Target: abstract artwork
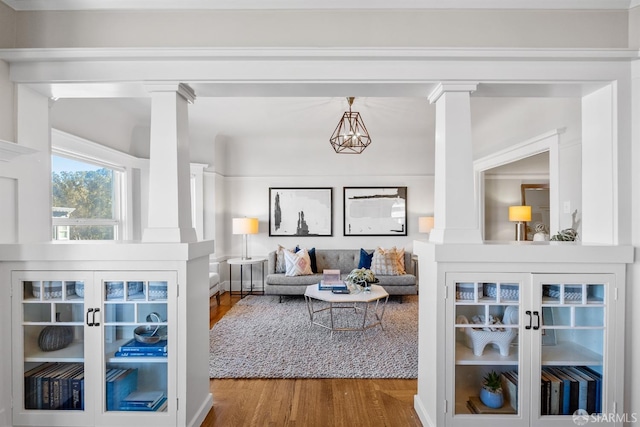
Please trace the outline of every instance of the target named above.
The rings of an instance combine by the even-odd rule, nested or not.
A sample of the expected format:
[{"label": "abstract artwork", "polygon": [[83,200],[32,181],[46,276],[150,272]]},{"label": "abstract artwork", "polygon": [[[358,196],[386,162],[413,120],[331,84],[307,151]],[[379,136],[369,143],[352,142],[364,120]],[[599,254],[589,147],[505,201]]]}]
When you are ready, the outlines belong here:
[{"label": "abstract artwork", "polygon": [[332,204],[332,188],[269,188],[269,236],[332,236],[332,221],[333,217]]},{"label": "abstract artwork", "polygon": [[344,187],[344,236],[407,236],[406,226],[407,206],[407,187]]}]

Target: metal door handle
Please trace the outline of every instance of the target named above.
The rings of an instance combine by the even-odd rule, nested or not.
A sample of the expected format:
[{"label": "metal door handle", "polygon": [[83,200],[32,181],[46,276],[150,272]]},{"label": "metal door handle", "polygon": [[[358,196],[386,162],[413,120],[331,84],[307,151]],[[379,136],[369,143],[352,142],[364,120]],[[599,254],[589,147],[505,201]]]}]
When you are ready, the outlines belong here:
[{"label": "metal door handle", "polygon": [[97,312],[98,313],[100,310],[100,308],[96,308],[94,309],[93,318],[93,325],[96,326],[100,326],[100,321],[96,322],[95,317]]},{"label": "metal door handle", "polygon": [[532,328],[535,330],[541,329],[540,328],[540,316],[538,311],[534,311],[533,314],[536,316],[537,320],[537,325]]},{"label": "metal door handle", "polygon": [[[92,326],[94,325],[93,321],[92,323],[89,323],[89,315],[91,312],[92,314],[94,310],[93,308],[89,308],[87,311],[86,316],[86,322],[87,326]],[[94,315],[94,321],[95,319],[95,313]]]},{"label": "metal door handle", "polygon": [[533,313],[529,310],[528,310],[524,313],[529,316],[529,325],[525,326],[525,330],[526,329],[528,330],[532,328],[532,319],[531,314]]}]

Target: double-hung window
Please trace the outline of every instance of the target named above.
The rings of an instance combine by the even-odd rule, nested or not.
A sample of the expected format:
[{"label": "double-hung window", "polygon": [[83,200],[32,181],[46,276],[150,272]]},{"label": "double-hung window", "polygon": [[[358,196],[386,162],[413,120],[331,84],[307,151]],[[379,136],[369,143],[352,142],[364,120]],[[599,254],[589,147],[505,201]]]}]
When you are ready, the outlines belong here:
[{"label": "double-hung window", "polygon": [[124,189],[124,170],[95,160],[55,153],[52,156],[52,208],[53,240],[115,240],[122,239],[122,209]]}]

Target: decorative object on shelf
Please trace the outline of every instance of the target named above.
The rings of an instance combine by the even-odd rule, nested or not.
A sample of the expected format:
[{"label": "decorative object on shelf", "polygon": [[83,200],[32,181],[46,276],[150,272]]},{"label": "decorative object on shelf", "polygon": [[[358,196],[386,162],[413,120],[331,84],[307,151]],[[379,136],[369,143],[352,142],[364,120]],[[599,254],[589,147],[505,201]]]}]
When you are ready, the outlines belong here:
[{"label": "decorative object on shelf", "polygon": [[366,128],[359,112],[352,112],[351,107],[356,97],[348,97],[349,111],[344,113],[330,139],[330,142],[336,153],[359,154],[363,152],[365,148],[370,145],[371,139]]},{"label": "decorative object on shelf", "polygon": [[168,296],[168,286],[167,282],[163,281],[150,281],[147,285],[148,298],[154,300],[166,300]]},{"label": "decorative object on shelf", "polygon": [[[124,282],[120,281],[104,281],[105,289],[106,299],[119,298],[124,297]],[[142,292],[143,288],[143,282],[127,282],[127,288],[128,296],[136,295]]]},{"label": "decorative object on shelf", "polygon": [[[63,281],[43,281],[42,284],[42,298],[46,300],[51,299],[58,298],[62,298],[63,292]],[[32,293],[35,298],[40,298],[41,292],[40,282],[32,282]],[[66,290],[65,292],[67,297],[73,295],[75,292],[75,282],[66,282]]]},{"label": "decorative object on shelf", "polygon": [[[500,283],[500,300],[517,301],[519,298],[519,285],[514,285],[504,284]],[[493,298],[497,298],[498,292],[496,283],[486,283],[484,286],[485,293],[487,297]]]},{"label": "decorative object on shelf", "polygon": [[344,236],[407,236],[407,186],[400,187],[343,187]]},{"label": "decorative object on shelf", "polygon": [[480,391],[480,399],[483,404],[491,408],[501,408],[504,403],[504,399],[500,375],[495,371],[491,371],[483,378],[483,382]]},{"label": "decorative object on shelf", "polygon": [[556,235],[552,236],[550,240],[553,241],[575,241],[577,238],[578,234],[576,230],[572,228],[568,228],[558,232]]},{"label": "decorative object on shelf", "polygon": [[509,206],[509,221],[516,223],[516,232],[515,237],[516,241],[522,241],[526,240],[526,222],[531,221],[531,206]]},{"label": "decorative object on shelf", "polygon": [[430,233],[434,226],[434,217],[432,216],[425,216],[423,217],[419,217],[419,233]]},{"label": "decorative object on shelf", "polygon": [[545,224],[541,223],[537,223],[534,228],[535,232],[535,233],[533,237],[533,241],[547,241],[549,240],[549,236],[547,232]]},{"label": "decorative object on shelf", "polygon": [[[67,347],[73,340],[74,335],[72,326],[62,326],[52,325],[44,328],[40,333],[38,339],[38,345],[42,351],[46,352],[59,350]],[[60,313],[56,312],[56,322],[60,322]]]},{"label": "decorative object on shelf", "polygon": [[167,327],[159,324],[162,320],[160,316],[157,312],[151,312],[146,317],[146,322],[152,322],[155,324],[143,325],[138,326],[134,330],[134,337],[136,341],[146,344],[154,344],[167,339]]},{"label": "decorative object on shelf", "polygon": [[[474,296],[476,288],[476,283],[456,283],[456,299],[461,300],[474,300]],[[483,287],[478,285],[477,289],[478,295],[478,299],[481,299],[483,296]]]},{"label": "decorative object on shelf", "polygon": [[232,234],[239,234],[243,235],[242,259],[246,260],[251,259],[248,246],[248,239],[249,235],[253,234],[257,234],[259,229],[259,222],[257,218],[233,218],[232,227]]},{"label": "decorative object on shelf", "polygon": [[[473,323],[477,326],[461,328],[466,337],[467,346],[472,349],[475,356],[481,356],[485,348],[488,344],[492,344],[498,347],[501,356],[509,356],[510,344],[517,335],[517,328],[505,327],[499,325],[510,325],[513,318],[517,319],[519,316],[509,313],[509,316],[503,316],[503,322],[491,315],[485,320],[485,316],[474,316]],[[456,321],[457,324],[464,325],[470,324],[466,316],[458,315]]]}]

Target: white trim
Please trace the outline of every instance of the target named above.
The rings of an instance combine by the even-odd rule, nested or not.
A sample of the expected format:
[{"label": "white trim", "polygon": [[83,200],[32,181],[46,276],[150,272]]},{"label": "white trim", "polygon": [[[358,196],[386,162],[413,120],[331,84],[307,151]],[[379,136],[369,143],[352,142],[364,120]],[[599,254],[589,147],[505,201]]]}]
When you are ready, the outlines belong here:
[{"label": "white trim", "polygon": [[197,240],[203,240],[204,232],[204,169],[208,167],[208,164],[196,163],[190,163],[191,187],[191,196],[192,224],[196,232]]},{"label": "white trim", "polygon": [[212,10],[254,10],[258,9],[271,10],[289,9],[296,10],[323,9],[443,9],[564,9],[579,10],[586,9],[623,10],[632,8],[635,0],[539,0],[535,1],[525,0],[398,0],[391,1],[385,0],[161,0],[149,1],[145,0],[1,0],[16,11],[59,10],[190,10],[195,9]]},{"label": "white trim", "polygon": [[542,134],[518,144],[514,145],[474,161],[475,193],[479,224],[478,225],[484,238],[485,210],[484,202],[485,198],[485,190],[484,183],[486,170],[526,158],[547,151],[549,152],[549,184],[550,210],[553,214],[550,218],[550,230],[559,229],[560,218],[559,184],[559,137],[566,129],[560,128]]},{"label": "white trim", "polygon": [[0,161],[8,162],[21,155],[25,155],[34,153],[37,151],[29,147],[22,146],[16,143],[0,140]]}]

